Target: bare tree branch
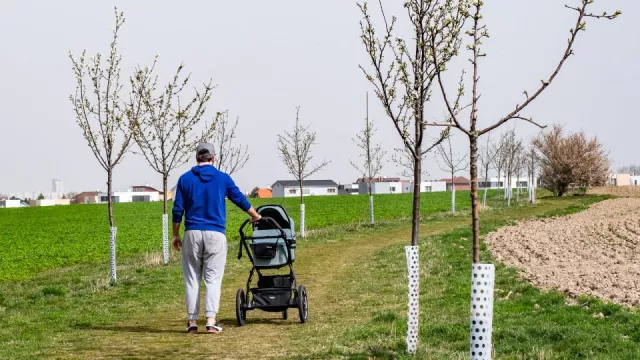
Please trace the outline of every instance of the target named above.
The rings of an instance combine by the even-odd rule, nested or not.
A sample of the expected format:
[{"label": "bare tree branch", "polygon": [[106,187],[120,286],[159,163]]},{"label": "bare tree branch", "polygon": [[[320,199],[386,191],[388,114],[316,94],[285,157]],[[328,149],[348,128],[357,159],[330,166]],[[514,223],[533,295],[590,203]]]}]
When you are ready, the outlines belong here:
[{"label": "bare tree branch", "polygon": [[228,127],[228,112],[224,112],[218,122],[214,137],[214,141],[217,145],[218,151],[217,151],[215,164],[218,169],[231,175],[244,167],[249,159],[248,149],[248,145],[241,145],[237,147],[233,144],[233,140],[237,137],[236,130],[239,119],[238,117],[231,128]]},{"label": "bare tree branch", "polygon": [[311,151],[312,147],[316,142],[316,133],[308,131],[309,126],[303,127],[299,121],[299,113],[300,107],[296,107],[296,120],[294,128],[292,132],[284,131],[284,135],[278,135],[278,148],[281,159],[289,172],[300,183],[301,197],[301,203],[303,202],[302,185],[304,180],[327,166],[331,161],[324,160],[316,165],[310,165],[313,158]]}]

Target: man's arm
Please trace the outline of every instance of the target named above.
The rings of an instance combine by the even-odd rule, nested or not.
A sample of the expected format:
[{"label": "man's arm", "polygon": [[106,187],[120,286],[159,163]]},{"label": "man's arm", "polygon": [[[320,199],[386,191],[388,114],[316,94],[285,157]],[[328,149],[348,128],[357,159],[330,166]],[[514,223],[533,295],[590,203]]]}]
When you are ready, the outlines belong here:
[{"label": "man's arm", "polygon": [[251,221],[255,222],[261,219],[261,215],[257,213],[250,203],[246,197],[239,189],[229,175],[227,185],[227,197],[238,207],[246,213],[251,216]]},{"label": "man's arm", "polygon": [[184,212],[182,193],[180,180],[179,178],[176,188],[176,192],[174,195],[174,199],[172,211],[172,217],[173,239],[172,243],[175,250],[179,251],[181,243],[179,231],[180,230],[180,226]]}]

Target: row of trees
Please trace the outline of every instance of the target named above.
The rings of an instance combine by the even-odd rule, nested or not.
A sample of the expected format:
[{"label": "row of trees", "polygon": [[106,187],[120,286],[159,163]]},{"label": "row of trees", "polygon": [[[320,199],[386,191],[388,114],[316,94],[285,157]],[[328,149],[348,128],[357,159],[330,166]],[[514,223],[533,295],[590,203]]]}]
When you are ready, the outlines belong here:
[{"label": "row of trees", "polygon": [[[358,5],[362,12],[361,39],[370,61],[369,68],[361,67],[367,80],[371,83],[382,106],[408,151],[413,157],[414,194],[411,245],[417,251],[419,228],[421,163],[423,155],[436,147],[448,137],[450,130],[459,131],[469,138],[469,168],[471,180],[473,264],[480,263],[478,177],[479,139],[483,136],[513,120],[522,120],[542,128],[546,127],[524,114],[525,109],[547,89],[574,52],[573,48],[578,34],[586,30],[586,19],[615,19],[621,12],[596,14],[588,11],[595,0],[581,0],[577,6],[564,5],[577,13],[575,25],[571,28],[566,47],[557,65],[538,87],[531,92],[523,91],[525,98],[511,110],[505,111],[504,115],[491,121],[489,125],[483,128],[478,124],[481,93],[479,85],[480,81],[481,60],[488,55],[483,50],[483,41],[489,38],[488,28],[483,19],[483,0],[405,0],[404,5],[411,34],[408,38],[396,34],[397,16],[388,17],[382,4],[379,0],[382,20],[379,26],[374,25],[367,3]],[[471,97],[467,101],[466,94],[467,83],[464,69],[455,85],[453,96],[446,76],[450,62],[459,56],[463,43],[469,52],[468,58],[471,68]],[[425,113],[425,105],[431,100],[433,87],[441,96],[446,107],[447,115],[442,121],[429,121]],[[426,131],[431,128],[439,129],[439,136],[432,145],[423,145]],[[510,156],[504,165],[513,168],[516,161],[515,156]],[[411,342],[408,333],[407,344],[409,352],[415,351],[415,342]],[[468,115],[468,126],[462,123],[464,113]],[[509,145],[519,147],[515,141]]]},{"label": "row of trees", "polygon": [[[108,217],[114,244],[116,227],[113,212],[113,178],[114,170],[129,152],[141,155],[162,178],[164,199],[163,216],[167,218],[168,180],[171,173],[192,158],[197,142],[213,140],[219,146],[216,164],[221,170],[232,173],[242,168],[248,159],[247,147],[236,147],[233,143],[236,133],[237,119],[234,125],[229,125],[227,112],[216,112],[211,121],[202,124],[214,87],[210,81],[194,89],[195,94],[186,101],[180,97],[190,81],[191,75],[183,76],[184,64],[179,65],[173,78],[162,88],[158,88],[158,77],[154,72],[158,59],[157,55],[151,65],[137,66],[131,76],[124,81],[129,85],[127,91],[123,92],[124,86],[121,76],[121,56],[118,50],[118,34],[125,21],[124,14],[114,7],[116,22],[105,65],[102,54],[98,53],[88,58],[85,49],[78,58],[69,53],[76,82],[76,91],[70,97],[78,124],[90,149],[107,175]],[[167,226],[165,224],[163,244],[166,263],[168,258]],[[115,245],[112,244],[111,259],[115,265]],[[112,265],[111,281],[116,281],[115,266]]]}]

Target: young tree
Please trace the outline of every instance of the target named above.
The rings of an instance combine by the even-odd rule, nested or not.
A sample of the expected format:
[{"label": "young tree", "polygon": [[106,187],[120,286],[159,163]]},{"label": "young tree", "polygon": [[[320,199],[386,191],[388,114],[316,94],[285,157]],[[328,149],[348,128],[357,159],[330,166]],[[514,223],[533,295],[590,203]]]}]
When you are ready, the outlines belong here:
[{"label": "young tree", "polygon": [[515,132],[510,132],[505,140],[506,140],[504,148],[505,158],[505,168],[506,182],[505,186],[507,201],[507,206],[510,207],[513,193],[513,176],[516,175],[522,150],[522,141],[515,138]]},{"label": "young tree", "polygon": [[242,169],[246,164],[249,159],[248,145],[243,145],[236,146],[232,143],[236,137],[236,129],[238,124],[239,118],[237,118],[233,126],[229,127],[229,122],[228,111],[221,113],[221,117],[217,123],[214,135],[214,144],[217,144],[217,152],[215,160],[215,166],[220,170],[229,174],[230,175]]},{"label": "young tree", "polygon": [[[460,34],[467,11],[466,3],[456,4],[452,1],[441,2],[437,0],[408,0],[404,2],[413,38],[408,39],[395,35],[396,16],[388,20],[380,0],[379,4],[384,25],[377,31],[374,25],[366,2],[358,5],[362,13],[361,30],[361,38],[370,61],[370,70],[360,67],[368,81],[374,86],[376,94],[402,141],[405,149],[411,156],[413,181],[413,193],[411,247],[406,247],[409,273],[412,275],[411,266],[416,267],[419,260],[418,247],[422,169],[422,158],[448,136],[449,129],[445,128],[433,144],[423,144],[428,128],[425,104],[431,99],[431,92],[439,64],[446,64],[458,51],[461,44]],[[410,284],[409,300],[411,304],[407,340],[407,348],[409,352],[415,351],[416,342],[414,336],[418,328],[418,310],[417,287]],[[435,45],[436,50],[433,58],[429,46],[429,37],[446,29],[446,36]],[[452,110],[455,115],[462,109],[457,100]],[[419,271],[411,281],[418,283]],[[386,62],[386,56],[392,60]],[[445,19],[444,14],[451,15]],[[464,93],[463,86],[459,92]]]},{"label": "young tree", "polygon": [[531,145],[526,152],[526,170],[528,175],[529,203],[535,203],[535,177],[539,164],[539,156],[534,145]]},{"label": "young tree", "polygon": [[602,186],[606,184],[609,177],[610,161],[602,145],[595,136],[589,140],[583,132],[575,133],[564,136],[562,126],[554,125],[551,131],[534,139],[533,144],[540,153],[541,181],[542,186],[554,192],[555,196],[562,196],[572,187],[579,187]]},{"label": "young tree", "polygon": [[[607,19],[613,19],[622,13],[618,11],[610,15],[605,12],[600,15],[586,11],[595,0],[581,0],[581,5],[577,7],[564,6],[577,12],[576,22],[570,33],[567,46],[558,64],[547,80],[541,80],[541,84],[530,97],[527,91],[523,92],[526,97],[525,101],[520,104],[489,126],[483,129],[478,129],[477,124],[480,94],[478,88],[479,78],[479,60],[487,55],[481,49],[483,39],[490,37],[486,25],[481,24],[483,2],[479,0],[473,0],[470,12],[465,14],[471,19],[471,28],[465,32],[471,39],[467,48],[471,53],[470,61],[472,68],[472,94],[469,127],[464,127],[461,122],[455,105],[457,101],[452,103],[444,84],[443,74],[446,70],[446,63],[440,59],[441,53],[440,44],[451,39],[452,27],[456,34],[460,34],[456,26],[450,25],[436,31],[425,31],[429,36],[428,42],[430,46],[429,53],[436,65],[436,77],[447,109],[453,121],[441,124],[430,124],[456,128],[468,135],[470,144],[472,216],[473,224],[473,263],[480,263],[479,242],[479,228],[477,186],[477,142],[479,137],[493,130],[514,119],[523,120],[540,127],[531,117],[524,116],[522,112],[551,84],[569,57],[574,54],[573,46],[579,32],[586,30],[586,18]],[[451,24],[458,14],[454,7],[448,6],[440,16],[446,23]],[[432,27],[438,28],[438,21],[434,21]],[[453,0],[442,0],[446,3],[453,3]]]},{"label": "young tree", "polygon": [[45,196],[41,193],[40,193],[37,198],[37,200],[41,200],[45,199]]},{"label": "young tree", "polygon": [[[487,193],[490,184],[489,177],[489,171],[495,163],[501,151],[502,139],[498,141],[492,141],[489,133],[485,145],[480,147],[479,159],[483,170],[484,170],[484,180],[485,184],[482,204],[483,208],[486,207]],[[498,188],[500,185],[500,174],[498,174]]]},{"label": "young tree", "polygon": [[187,75],[184,79],[180,79],[184,64],[179,65],[174,76],[158,94],[157,88],[158,76],[152,77],[157,59],[157,55],[152,66],[143,68],[137,67],[135,74],[130,80],[133,91],[133,101],[143,103],[143,110],[138,121],[129,123],[131,133],[140,150],[140,154],[144,157],[153,170],[162,176],[163,192],[163,256],[164,264],[168,263],[169,253],[168,230],[168,179],[172,171],[181,166],[193,158],[196,145],[200,141],[210,138],[216,126],[216,120],[206,127],[200,134],[195,134],[194,129],[201,120],[206,110],[206,104],[210,100],[212,88],[211,81],[203,86],[202,91],[196,90],[193,98],[184,105],[180,99],[181,93],[189,83],[191,75]]},{"label": "young tree", "polygon": [[502,135],[499,142],[498,146],[499,150],[496,155],[496,167],[498,179],[498,185],[497,198],[501,197],[500,196],[500,191],[502,187],[502,195],[505,200],[507,196],[506,191],[506,175],[505,178],[505,182],[502,182],[502,176],[506,167],[508,157],[508,153],[506,149],[508,139],[514,131],[513,128]]},{"label": "young tree", "polygon": [[[75,94],[70,95],[76,117],[77,122],[91,150],[101,166],[107,172],[107,192],[108,214],[110,230],[110,239],[111,281],[116,282],[115,244],[117,229],[114,221],[113,210],[113,175],[114,169],[121,161],[132,145],[132,135],[128,128],[128,123],[137,121],[141,111],[141,101],[135,101],[132,95],[131,102],[125,103],[121,98],[120,67],[121,57],[117,49],[118,32],[125,21],[124,15],[115,8],[116,21],[106,67],[102,67],[102,55],[98,53],[87,62],[86,49],[77,60],[70,51],[69,55],[77,84]],[[87,82],[92,86],[91,92],[87,88]]]},{"label": "young tree", "polygon": [[300,198],[300,221],[299,228],[301,237],[305,236],[304,222],[305,216],[305,212],[303,188],[303,181],[312,175],[326,167],[331,162],[324,160],[316,165],[311,165],[312,156],[311,151],[312,146],[316,144],[316,132],[308,132],[309,126],[305,127],[299,124],[299,106],[296,109],[296,120],[294,128],[291,133],[284,131],[284,135],[278,135],[278,148],[280,157],[289,172],[299,182]]},{"label": "young tree", "polygon": [[[444,41],[438,43],[436,56],[439,63],[447,63],[459,49],[461,43],[459,36],[466,11],[465,6],[447,6],[434,0],[407,0],[405,6],[416,37],[412,42],[399,37],[394,38],[394,32],[397,19],[394,15],[389,23],[381,1],[379,3],[384,23],[382,30],[382,37],[378,36],[370,15],[367,3],[358,4],[363,16],[361,23],[361,39],[368,54],[371,64],[371,70],[360,67],[368,81],[373,85],[377,96],[403,142],[405,149],[412,155],[414,187],[411,246],[417,246],[420,212],[420,188],[422,169],[421,158],[444,140],[448,134],[448,129],[442,131],[439,138],[427,148],[422,145],[428,127],[425,114],[425,103],[430,100],[431,88],[436,76],[436,64],[430,55],[428,40],[431,32],[446,28],[450,30]],[[445,20],[442,15],[450,8],[453,14],[451,21]],[[391,56],[391,63],[385,62],[385,56]],[[430,26],[437,22],[436,29]],[[453,113],[460,111],[459,106]]]},{"label": "young tree", "polygon": [[524,147],[522,147],[516,161],[515,171],[516,179],[516,202],[518,203],[520,202],[521,182],[521,174],[525,171],[527,154],[526,153]]},{"label": "young tree", "polygon": [[371,182],[374,177],[378,176],[384,164],[384,158],[386,151],[382,149],[382,145],[373,143],[373,136],[376,130],[373,121],[369,121],[368,108],[368,92],[366,98],[366,113],[364,129],[356,137],[353,141],[363,152],[358,156],[362,158],[364,163],[361,167],[350,160],[353,167],[362,174],[363,180],[367,182],[369,197],[369,204],[370,224],[374,225],[374,206],[372,188]]},{"label": "young tree", "polygon": [[454,153],[451,143],[451,136],[448,136],[445,142],[439,144],[437,148],[437,154],[442,158],[443,166],[438,162],[441,169],[451,175],[451,190],[452,194],[451,203],[451,209],[452,213],[455,213],[455,174],[460,171],[467,169],[468,166],[468,162],[464,156],[461,157]]}]

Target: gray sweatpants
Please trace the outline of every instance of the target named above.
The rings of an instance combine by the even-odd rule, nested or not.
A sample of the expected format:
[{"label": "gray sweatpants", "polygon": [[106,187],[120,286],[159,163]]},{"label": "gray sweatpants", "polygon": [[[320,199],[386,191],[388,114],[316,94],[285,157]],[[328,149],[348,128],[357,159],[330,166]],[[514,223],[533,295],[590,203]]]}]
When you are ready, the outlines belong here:
[{"label": "gray sweatpants", "polygon": [[182,265],[185,284],[186,305],[189,320],[197,320],[200,307],[200,284],[203,274],[206,287],[205,306],[205,316],[215,318],[219,309],[222,279],[226,262],[227,248],[226,236],[222,233],[214,231],[186,230],[182,244]]}]

